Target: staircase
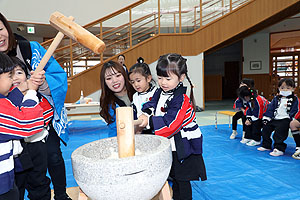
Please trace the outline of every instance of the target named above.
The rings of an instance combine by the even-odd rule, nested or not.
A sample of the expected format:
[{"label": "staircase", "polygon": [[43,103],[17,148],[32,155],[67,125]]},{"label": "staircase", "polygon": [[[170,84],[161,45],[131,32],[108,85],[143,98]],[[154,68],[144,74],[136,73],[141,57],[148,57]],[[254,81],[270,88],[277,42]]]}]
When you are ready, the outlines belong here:
[{"label": "staircase", "polygon": [[[67,38],[63,40],[60,47],[55,51],[55,57],[68,74],[69,87],[66,99],[66,102],[74,102],[79,99],[80,91],[83,90],[86,96],[100,89],[100,83],[99,76],[101,67],[104,62],[111,60],[116,60],[117,56],[121,53],[126,56],[126,63],[128,67],[135,63],[137,57],[142,56],[148,64],[157,60],[159,56],[166,53],[175,52],[187,56],[197,55],[203,52],[213,51],[241,39],[280,21],[288,17],[299,13],[300,4],[300,0],[200,0],[200,4],[196,5],[192,8],[186,8],[182,6],[178,6],[176,10],[171,10],[172,6],[163,4],[164,0],[158,1],[154,12],[143,14],[140,9],[151,1],[141,0],[125,8],[84,26],[87,29],[105,42],[106,46],[106,50],[100,56],[95,54]],[[78,66],[83,66],[87,69],[75,75]],[[44,43],[45,48],[51,44],[51,40]],[[115,26],[109,28],[109,25],[118,22]],[[128,23],[123,19],[128,19]]]}]

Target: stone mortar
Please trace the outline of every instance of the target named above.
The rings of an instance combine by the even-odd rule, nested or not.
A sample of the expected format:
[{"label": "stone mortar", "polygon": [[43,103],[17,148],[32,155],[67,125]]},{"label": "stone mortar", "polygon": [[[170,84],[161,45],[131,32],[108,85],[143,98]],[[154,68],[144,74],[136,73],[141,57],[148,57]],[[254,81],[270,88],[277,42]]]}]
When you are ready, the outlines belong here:
[{"label": "stone mortar", "polygon": [[82,190],[90,199],[95,200],[149,200],[155,196],[160,190],[166,181],[169,174],[172,162],[172,154],[169,140],[161,136],[149,135],[135,135],[135,141],[136,157],[118,158],[117,154],[118,150],[117,139],[116,137],[99,140],[86,144],[76,149],[71,156],[74,178]]}]

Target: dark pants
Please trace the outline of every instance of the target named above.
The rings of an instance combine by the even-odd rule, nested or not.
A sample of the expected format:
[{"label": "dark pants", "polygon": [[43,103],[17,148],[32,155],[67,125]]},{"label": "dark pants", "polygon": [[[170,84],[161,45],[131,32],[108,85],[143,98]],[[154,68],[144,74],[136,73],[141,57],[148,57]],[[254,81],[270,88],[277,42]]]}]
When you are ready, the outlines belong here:
[{"label": "dark pants", "polygon": [[252,121],[251,125],[246,125],[245,128],[245,138],[248,139],[252,139],[256,141],[261,141],[262,131],[261,132],[262,126],[262,121],[263,120],[259,119],[255,121]]},{"label": "dark pants", "polygon": [[282,119],[280,120],[272,120],[269,122],[263,128],[262,137],[263,135],[263,140],[262,145],[264,148],[271,149],[272,147],[272,142],[271,135],[274,130],[273,138],[274,140],[274,148],[284,152],[286,148],[287,145],[283,142],[287,139],[288,135],[290,120],[291,119]]},{"label": "dark pants", "polygon": [[47,170],[47,147],[45,143],[41,141],[27,144],[27,149],[33,164],[33,168],[25,170],[26,171],[16,173],[15,176],[16,183],[20,193],[20,200],[24,200],[25,188],[28,192],[29,199],[34,200],[50,200],[51,196],[50,185],[50,179],[46,176]]},{"label": "dark pants", "polygon": [[51,123],[49,133],[49,134],[46,142],[47,146],[48,169],[54,189],[55,199],[59,199],[60,196],[64,196],[66,193],[66,173],[64,160],[62,154],[60,147],[60,139],[56,132]]},{"label": "dark pants", "polygon": [[243,129],[244,132],[245,130],[245,124],[246,118],[243,112],[244,111],[238,111],[232,118],[232,130],[237,130],[237,121],[240,119],[242,119]]},{"label": "dark pants", "polygon": [[14,184],[13,188],[6,193],[0,195],[0,200],[19,200],[19,192],[17,186]]},{"label": "dark pants", "polygon": [[173,199],[176,200],[192,200],[192,190],[191,186],[190,181],[182,181],[173,179],[173,187],[172,185],[173,193]]},{"label": "dark pants", "polygon": [[300,131],[298,130],[294,131],[292,131],[293,137],[296,144],[296,147],[300,147]]}]

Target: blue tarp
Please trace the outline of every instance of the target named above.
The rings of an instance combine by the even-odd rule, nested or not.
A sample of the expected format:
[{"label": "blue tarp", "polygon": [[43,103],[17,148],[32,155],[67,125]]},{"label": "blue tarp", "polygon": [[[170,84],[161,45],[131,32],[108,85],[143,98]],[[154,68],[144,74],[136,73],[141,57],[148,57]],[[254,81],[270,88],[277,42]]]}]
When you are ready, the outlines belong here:
[{"label": "blue tarp", "polygon": [[[293,200],[300,199],[300,160],[296,160],[291,157],[295,150],[295,145],[292,138],[288,138],[286,142],[288,145],[285,155],[278,157],[273,157],[268,154],[270,152],[260,152],[255,149],[258,147],[250,147],[240,143],[241,135],[241,126],[237,126],[239,134],[235,140],[230,140],[231,129],[228,128],[228,124],[218,125],[218,129],[215,129],[214,125],[200,127],[204,137],[203,144],[203,155],[206,165],[208,180],[203,182],[199,181],[192,182],[193,196],[193,200],[214,200],[257,199],[266,200],[270,199],[275,200]],[[73,121],[69,122],[70,130],[70,139],[67,147],[62,146],[62,150],[66,165],[67,181],[67,187],[73,187],[77,186],[72,173],[71,159],[71,153],[77,148],[82,145],[108,136],[109,130],[103,121],[96,120],[94,121]]]}]

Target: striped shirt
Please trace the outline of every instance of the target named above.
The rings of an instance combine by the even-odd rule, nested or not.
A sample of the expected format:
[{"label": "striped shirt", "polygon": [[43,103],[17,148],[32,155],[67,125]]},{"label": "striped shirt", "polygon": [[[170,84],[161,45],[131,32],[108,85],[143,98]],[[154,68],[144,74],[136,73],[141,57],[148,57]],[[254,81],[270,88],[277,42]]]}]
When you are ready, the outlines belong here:
[{"label": "striped shirt", "polygon": [[[29,90],[25,96],[17,89],[13,89],[9,94],[8,98],[0,94],[0,161],[0,195],[5,193],[9,191],[13,186],[14,182],[14,172],[13,149],[13,144],[12,140],[21,139],[32,135],[41,132],[43,129],[44,123],[43,116],[43,112],[42,108],[38,104],[38,99],[36,95],[36,91]],[[20,101],[22,102],[18,108],[12,101]]]}]

